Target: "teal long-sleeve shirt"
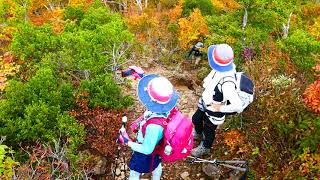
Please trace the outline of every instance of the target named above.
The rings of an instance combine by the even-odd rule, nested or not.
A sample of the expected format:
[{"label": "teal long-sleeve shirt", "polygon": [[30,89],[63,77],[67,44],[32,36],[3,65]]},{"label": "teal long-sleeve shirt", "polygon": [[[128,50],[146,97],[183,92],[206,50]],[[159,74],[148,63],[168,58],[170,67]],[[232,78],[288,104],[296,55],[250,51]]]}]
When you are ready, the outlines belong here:
[{"label": "teal long-sleeve shirt", "polygon": [[146,128],[145,134],[144,138],[142,132],[142,128],[138,131],[137,138],[137,143],[132,143],[131,148],[134,151],[145,154],[147,155],[152,153],[154,151],[155,147],[162,138],[163,136],[163,130],[164,130],[162,126],[154,124],[149,124]]}]

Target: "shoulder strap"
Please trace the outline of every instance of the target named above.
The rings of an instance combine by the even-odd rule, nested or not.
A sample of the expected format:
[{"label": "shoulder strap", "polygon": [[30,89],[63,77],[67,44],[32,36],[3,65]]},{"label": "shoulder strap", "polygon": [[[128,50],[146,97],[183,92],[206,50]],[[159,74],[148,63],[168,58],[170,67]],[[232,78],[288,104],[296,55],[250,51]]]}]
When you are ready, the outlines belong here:
[{"label": "shoulder strap", "polygon": [[146,129],[149,124],[154,124],[162,126],[164,129],[167,124],[167,119],[158,117],[153,117],[155,118],[152,118],[146,121],[146,122],[142,127],[142,135],[145,136]]},{"label": "shoulder strap", "polygon": [[222,93],[223,93],[222,90],[222,85],[227,82],[232,82],[235,86],[236,89],[237,87],[237,83],[236,85],[237,78],[236,80],[236,75],[233,76],[235,77],[231,76],[226,76],[222,78],[221,79],[217,84],[216,86],[218,86],[218,90]]}]

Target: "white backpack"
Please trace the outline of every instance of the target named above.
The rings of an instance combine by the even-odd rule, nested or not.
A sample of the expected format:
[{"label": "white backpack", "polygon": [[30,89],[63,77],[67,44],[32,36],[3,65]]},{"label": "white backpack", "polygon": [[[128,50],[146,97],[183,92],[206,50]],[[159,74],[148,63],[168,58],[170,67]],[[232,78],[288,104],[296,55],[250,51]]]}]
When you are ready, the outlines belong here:
[{"label": "white backpack", "polygon": [[242,103],[242,110],[241,112],[250,104],[253,102],[254,96],[255,87],[253,81],[243,72],[238,72],[232,77],[233,76],[228,76],[222,79],[225,80],[221,83],[219,84],[223,84],[224,82],[231,81],[236,85],[237,92]]}]

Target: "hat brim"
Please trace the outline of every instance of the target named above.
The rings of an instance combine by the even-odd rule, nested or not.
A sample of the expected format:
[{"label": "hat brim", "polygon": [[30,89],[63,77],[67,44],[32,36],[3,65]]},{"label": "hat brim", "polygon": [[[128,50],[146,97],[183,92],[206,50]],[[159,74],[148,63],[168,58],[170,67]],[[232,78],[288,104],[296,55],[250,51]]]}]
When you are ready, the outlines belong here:
[{"label": "hat brim", "polygon": [[150,74],[143,77],[143,78],[139,80],[137,91],[139,100],[141,101],[141,103],[145,105],[149,111],[161,113],[168,112],[172,110],[175,106],[176,105],[179,98],[178,94],[175,89],[169,102],[165,104],[160,104],[152,100],[149,94],[146,90],[149,82],[153,79],[157,77],[160,77],[160,75],[154,74]]},{"label": "hat brim", "polygon": [[234,64],[232,63],[226,66],[223,66],[219,65],[216,63],[214,62],[216,61],[213,55],[213,53],[214,49],[218,46],[214,45],[210,45],[212,46],[209,46],[208,51],[208,61],[211,68],[221,72],[224,72],[229,71],[233,69]]}]

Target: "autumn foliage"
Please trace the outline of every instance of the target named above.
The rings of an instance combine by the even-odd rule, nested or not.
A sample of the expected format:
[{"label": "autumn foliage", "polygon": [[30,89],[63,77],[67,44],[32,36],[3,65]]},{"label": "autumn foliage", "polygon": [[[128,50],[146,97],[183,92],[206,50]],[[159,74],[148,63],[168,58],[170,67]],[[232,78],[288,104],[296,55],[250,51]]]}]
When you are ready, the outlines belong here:
[{"label": "autumn foliage", "polygon": [[238,148],[242,146],[243,146],[244,142],[244,136],[237,130],[233,130],[228,132],[224,135],[224,143],[229,147],[231,152],[234,152]]},{"label": "autumn foliage", "polygon": [[105,110],[98,107],[91,110],[88,106],[88,101],[84,98],[89,95],[85,92],[84,92],[77,95],[77,103],[80,108],[70,111],[70,114],[80,121],[81,124],[85,125],[86,132],[87,132],[85,141],[92,151],[96,154],[98,154],[109,158],[110,160],[117,155],[116,151],[118,146],[116,142],[118,135],[118,130],[121,126],[121,118],[124,112],[119,111]]},{"label": "autumn foliage", "polygon": [[[304,95],[304,101],[308,107],[312,110],[317,113],[320,113],[320,79],[318,79],[307,87],[303,95]],[[320,64],[313,68],[318,72],[320,72]],[[319,75],[318,76],[319,78]]]},{"label": "autumn foliage", "polygon": [[201,15],[201,13],[199,9],[195,9],[190,15],[188,18],[181,18],[178,23],[180,27],[179,37],[180,45],[183,49],[188,49],[192,43],[193,42],[199,40],[201,36],[204,37],[209,33],[205,18]]}]

